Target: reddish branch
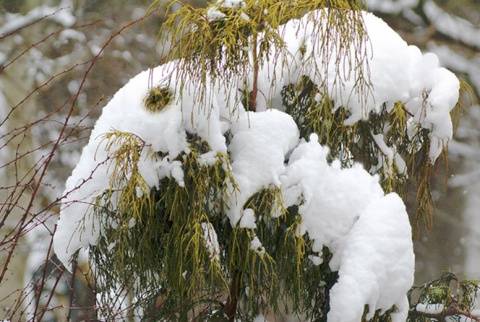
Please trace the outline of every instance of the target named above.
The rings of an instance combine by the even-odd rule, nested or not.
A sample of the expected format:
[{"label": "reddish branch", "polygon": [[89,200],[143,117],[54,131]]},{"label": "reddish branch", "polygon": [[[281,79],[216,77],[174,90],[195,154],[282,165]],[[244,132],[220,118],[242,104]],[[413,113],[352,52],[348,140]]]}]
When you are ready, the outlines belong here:
[{"label": "reddish branch", "polygon": [[480,322],[480,316],[471,314],[470,312],[465,311],[458,308],[454,308],[440,313],[431,313],[421,312],[416,310],[412,310],[411,313],[415,314],[415,315],[431,319],[434,319],[440,322],[446,322],[448,317],[459,316],[463,316],[468,318],[474,321]]},{"label": "reddish branch", "polygon": [[67,9],[65,8],[61,8],[56,11],[52,13],[39,18],[28,23],[20,26],[15,29],[16,30],[9,31],[3,34],[0,34],[0,40],[4,39],[8,37],[16,34],[22,30],[35,24],[54,15],[62,10]]},{"label": "reddish branch", "polygon": [[[53,144],[53,146],[44,163],[41,171],[39,171],[40,176],[38,182],[42,182],[47,172],[49,166],[53,159],[55,152],[64,140],[64,135],[66,131],[70,120],[73,114],[74,108],[86,82],[88,76],[103,52],[117,36],[121,34],[125,30],[142,21],[153,13],[153,11],[145,16],[130,23],[125,25],[111,36],[105,43],[96,56],[92,59],[90,64],[83,76],[78,90],[72,101],[70,110],[65,118],[63,126],[59,134],[57,139]],[[12,245],[12,249],[9,252],[5,261],[3,268],[0,273],[0,283],[2,282],[6,274],[10,262],[12,258],[13,254],[23,230],[25,229],[28,224],[27,218],[30,213],[32,207],[40,186],[38,183],[31,194],[29,202],[22,217],[19,221],[18,228],[19,226],[18,232],[11,241]],[[47,40],[50,35],[43,39],[43,41]]]}]

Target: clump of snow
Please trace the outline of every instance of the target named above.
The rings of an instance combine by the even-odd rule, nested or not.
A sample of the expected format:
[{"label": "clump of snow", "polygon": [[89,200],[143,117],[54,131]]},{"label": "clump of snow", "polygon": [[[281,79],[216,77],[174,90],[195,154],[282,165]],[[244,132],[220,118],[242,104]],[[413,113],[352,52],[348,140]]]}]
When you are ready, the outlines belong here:
[{"label": "clump of snow", "polygon": [[444,312],[445,308],[443,304],[432,304],[418,303],[415,308],[416,311],[430,314],[438,314]]},{"label": "clump of snow", "polygon": [[[381,152],[386,157],[388,164],[386,168],[390,170],[392,165],[394,161],[398,169],[399,173],[405,173],[407,168],[406,164],[402,157],[397,153],[395,147],[388,147],[385,141],[383,134],[372,134],[371,135],[374,140],[376,145]],[[383,159],[380,159],[379,162],[380,166],[383,166]]]},{"label": "clump of snow", "polygon": [[210,21],[223,19],[227,16],[216,8],[214,7],[210,7],[207,12],[207,16]]},{"label": "clump of snow", "polygon": [[218,241],[218,237],[216,232],[212,224],[211,223],[203,222],[201,226],[204,232],[204,238],[207,248],[208,251],[211,257],[210,257],[212,261],[220,261],[220,247]]},{"label": "clump of snow", "polygon": [[[344,37],[340,30],[327,23],[328,10],[319,10],[308,13],[301,19],[293,19],[278,28],[278,33],[285,41],[287,53],[277,53],[273,47],[266,60],[277,56],[287,62],[281,63],[265,62],[259,72],[259,93],[256,104],[257,111],[272,107],[277,108],[279,94],[282,87],[302,76],[308,77],[333,100],[336,108],[343,106],[351,113],[345,121],[345,125],[352,125],[363,119],[367,119],[371,112],[378,113],[384,104],[389,112],[396,102],[402,102],[408,109],[412,121],[416,126],[416,133],[421,128],[428,129],[431,143],[429,156],[433,163],[452,136],[452,121],[446,114],[454,107],[459,97],[460,84],[456,76],[447,70],[439,66],[438,57],[432,53],[422,54],[416,46],[410,46],[392,29],[381,19],[369,13],[363,13],[363,23],[368,36],[363,40],[357,40],[358,44],[346,50],[345,44],[338,40],[325,43],[321,38],[332,35],[338,39]],[[368,78],[365,89],[361,90],[358,86],[360,72]],[[352,57],[357,57],[360,61],[360,66],[352,67]],[[395,154],[396,161],[402,166],[404,162]],[[389,130],[386,126],[384,133]]]},{"label": "clump of snow", "polygon": [[458,100],[459,95],[460,85],[458,78],[452,73],[446,69],[439,67],[438,57],[434,54],[429,53],[422,55],[417,47],[410,47],[410,54],[412,67],[411,72],[411,78],[413,81],[410,89],[411,97],[405,104],[413,116],[412,120],[420,126],[429,130],[430,144],[430,157],[433,162],[437,158],[448,141],[452,138],[453,130],[451,118],[448,115]]},{"label": "clump of snow", "polygon": [[360,321],[364,308],[364,304],[369,305],[369,312],[366,317],[367,320],[371,319],[377,310],[385,311],[395,305],[399,312],[392,315],[392,321],[406,321],[409,306],[406,294],[413,283],[414,271],[414,260],[411,229],[405,207],[398,195],[392,193],[371,202],[361,215],[347,236],[339,251],[333,254],[331,265],[339,265],[339,279],[330,292],[330,310],[328,314],[328,321]]},{"label": "clump of snow", "polygon": [[313,251],[321,252],[324,245],[328,247],[335,252],[348,232],[370,202],[383,196],[383,191],[376,176],[372,176],[358,164],[348,169],[341,169],[339,163],[329,164],[327,160],[329,149],[320,145],[316,134],[311,134],[309,142],[302,142],[291,154],[286,172],[281,178],[285,205],[287,207],[299,203],[299,212],[302,216],[302,227],[301,234],[307,233],[314,240]]},{"label": "clump of snow", "polygon": [[309,255],[308,257],[312,262],[313,264],[317,266],[323,263],[323,259],[321,257],[314,255]]},{"label": "clump of snow", "polygon": [[251,241],[250,249],[260,255],[262,255],[265,253],[265,249],[257,236],[254,236],[252,240]]},{"label": "clump of snow", "polygon": [[228,150],[232,161],[231,165],[238,191],[234,192],[228,211],[228,215],[232,226],[236,225],[242,214],[242,208],[248,198],[263,188],[267,188],[271,185],[281,187],[279,177],[285,170],[285,155],[294,148],[298,141],[299,132],[296,123],[288,114],[273,109],[262,112],[247,112],[240,115],[237,120],[231,127],[232,138]]},{"label": "clump of snow", "polygon": [[[392,194],[385,196],[376,176],[372,176],[359,165],[342,170],[336,162],[330,166],[327,162],[328,149],[319,145],[317,134],[312,134],[309,142],[302,142],[292,153],[287,170],[282,178],[286,207],[297,203],[302,219],[302,234],[306,233],[314,240],[313,251],[321,252],[323,246],[328,246],[334,255],[329,265],[333,271],[339,271],[339,282],[331,289],[329,321],[360,321],[365,304],[369,304],[370,312],[374,313],[376,309],[388,310],[395,304],[400,311],[397,321],[403,321],[408,311],[406,293],[413,283],[414,258],[411,229],[405,207],[398,195]],[[313,263],[321,264],[319,260],[312,256]]]},{"label": "clump of snow", "polygon": [[[217,0],[212,6],[207,9],[207,17],[209,21],[221,20],[227,17],[219,8],[226,8],[238,10],[246,7],[246,3],[242,0]],[[240,17],[247,21],[251,18],[244,12],[240,12]]]},{"label": "clump of snow", "polygon": [[244,228],[255,229],[256,227],[256,222],[255,224],[256,219],[255,218],[255,214],[253,210],[249,208],[244,210],[239,225],[240,228]]},{"label": "clump of snow", "polygon": [[[364,49],[356,48],[351,48],[352,51],[360,51],[359,55],[363,55],[362,74],[368,75],[369,87],[365,92],[358,91],[357,84],[357,74],[349,70],[342,72],[338,76],[337,65],[347,67],[353,53],[336,57],[341,49],[340,44],[331,44],[331,53],[323,48],[319,38],[325,31],[306,40],[306,57],[314,56],[313,68],[306,63],[304,73],[311,78],[314,83],[321,87],[327,79],[326,87],[330,98],[334,100],[336,107],[345,106],[351,111],[350,117],[346,120],[346,124],[351,125],[362,119],[366,119],[371,111],[379,112],[382,104],[386,103],[392,107],[394,102],[407,100],[410,79],[408,73],[405,73],[405,66],[409,66],[408,46],[398,34],[386,25],[384,21],[367,12],[363,17],[366,30],[368,34],[368,40]],[[323,73],[316,72],[324,70],[325,61],[329,62],[328,69]],[[327,25],[322,25],[325,29],[330,27]],[[329,54],[334,56],[329,58]]]}]

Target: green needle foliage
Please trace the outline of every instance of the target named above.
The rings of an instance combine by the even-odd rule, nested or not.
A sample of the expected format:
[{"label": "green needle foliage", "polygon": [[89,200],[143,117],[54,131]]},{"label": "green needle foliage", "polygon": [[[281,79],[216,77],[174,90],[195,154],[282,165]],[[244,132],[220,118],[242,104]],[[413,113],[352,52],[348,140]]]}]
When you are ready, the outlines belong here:
[{"label": "green needle foliage", "polygon": [[[228,203],[238,190],[232,172],[228,154],[217,153],[214,163],[203,162],[202,156],[211,152],[208,143],[195,134],[188,133],[189,150],[176,156],[153,150],[134,134],[115,131],[105,134],[111,162],[110,188],[95,199],[94,212],[101,224],[100,239],[91,251],[99,289],[120,289],[132,294],[132,303],[145,321],[230,320],[250,321],[259,314],[277,313],[281,310],[290,314],[298,314],[311,321],[325,321],[329,306],[328,292],[339,276],[330,270],[328,263],[332,255],[326,247],[321,254],[313,254],[309,236],[300,234],[301,217],[296,206],[285,209],[281,190],[276,187],[266,187],[249,198],[242,208],[254,211],[257,228],[232,227],[226,216]],[[360,13],[361,2],[346,0],[246,0],[234,8],[210,4],[203,10],[184,5],[163,23],[158,36],[168,50],[165,54],[166,60],[179,59],[175,70],[181,92],[185,78],[202,85],[195,93],[197,102],[203,101],[208,83],[244,91],[246,109],[255,110],[258,70],[265,64],[285,64],[281,57],[288,55],[285,45],[275,28],[312,10],[328,7],[337,10],[328,10],[316,24],[326,24],[329,28],[318,28],[322,43],[318,45],[326,56],[347,57],[343,66],[337,66],[337,74],[353,73],[359,94],[366,95],[369,90],[368,74],[360,68],[366,58],[366,43],[368,38],[364,30]],[[417,194],[417,222],[430,226],[433,207],[429,178],[434,168],[428,157],[428,131],[416,128],[412,133],[408,109],[400,102],[350,126],[344,124],[350,113],[345,107],[336,107],[324,88],[319,88],[306,76],[285,86],[281,92],[283,107],[295,120],[303,137],[317,133],[321,143],[330,147],[332,160],[339,159],[344,167],[350,167],[355,162],[362,162],[367,170],[380,176],[384,190],[406,196],[408,187],[414,184]],[[173,176],[161,178],[155,188],[149,188],[139,172],[139,162],[148,158],[158,161],[166,158],[179,166],[183,180]],[[153,113],[160,113],[174,98],[169,90],[153,87],[144,98],[144,107]],[[405,165],[398,163],[400,159],[385,154],[375,139],[376,135],[385,135],[382,140],[405,160]],[[376,314],[374,320],[389,320],[389,311],[384,315]],[[213,10],[223,19],[208,19]],[[167,2],[159,7],[169,9],[174,2]],[[322,261],[314,266],[311,255]],[[246,76],[253,71],[253,80]],[[238,107],[230,106],[232,112]]]},{"label": "green needle foliage", "polygon": [[[184,185],[180,185],[174,178],[164,178],[159,183],[158,188],[149,191],[142,189],[144,181],[136,170],[144,148],[138,138],[128,133],[111,132],[105,136],[110,142],[107,148],[115,143],[117,150],[113,156],[114,169],[112,177],[111,188],[98,197],[95,212],[103,225],[101,242],[92,249],[94,261],[101,270],[102,284],[108,289],[123,285],[140,291],[135,295],[152,304],[151,314],[157,314],[154,303],[163,296],[168,302],[166,307],[174,307],[186,311],[197,306],[205,293],[215,298],[215,294],[222,294],[228,287],[220,260],[213,260],[205,239],[205,231],[201,224],[210,224],[217,227],[223,223],[220,215],[224,212],[227,195],[227,180],[233,182],[228,162],[228,156],[219,154],[215,163],[208,166],[200,163],[200,156],[209,150],[208,144],[194,136],[190,136],[191,153],[178,156],[176,160],[182,164],[184,172]],[[147,152],[144,157],[156,158],[161,157]],[[121,151],[137,151],[126,156]]]},{"label": "green needle foliage", "polygon": [[172,93],[168,90],[163,88],[157,87],[153,87],[147,94],[144,100],[144,105],[147,110],[154,113],[162,111],[168,104],[172,101],[173,97]]},{"label": "green needle foliage", "polygon": [[447,271],[438,278],[422,285],[413,287],[409,293],[409,299],[411,303],[420,303],[412,305],[408,320],[410,322],[424,322],[433,320],[442,321],[451,321],[478,320],[478,316],[475,316],[470,313],[475,308],[476,300],[480,290],[480,281],[466,279],[460,280],[454,273]]},{"label": "green needle foliage", "polygon": [[[327,265],[329,253],[327,248],[322,256],[326,259],[320,269],[312,264],[307,256],[312,253],[310,241],[297,233],[301,222],[296,208],[284,210],[281,191],[277,188],[265,189],[254,195],[245,204],[244,209],[252,209],[257,215],[257,229],[231,228],[224,216],[227,199],[230,195],[229,187],[235,187],[229,164],[228,155],[218,154],[215,163],[211,165],[201,164],[201,155],[210,151],[209,145],[197,136],[189,135],[190,153],[180,155],[175,159],[183,165],[184,185],[171,178],[163,178],[156,189],[146,191],[144,179],[138,174],[138,163],[141,158],[153,158],[168,157],[155,154],[137,137],[129,133],[114,131],[104,136],[108,142],[107,149],[117,147],[112,156],[112,167],[111,188],[98,197],[95,204],[95,215],[100,218],[102,235],[98,244],[90,249],[100,288],[115,289],[121,286],[133,293],[143,311],[145,320],[168,317],[172,319],[188,320],[196,309],[197,318],[222,319],[229,314],[228,305],[232,305],[233,315],[249,321],[266,309],[275,312],[284,307],[291,313],[302,313],[315,319],[321,318],[328,311],[327,290],[336,282],[336,274],[330,272]],[[217,234],[220,249],[212,251],[205,233],[205,224],[210,225]],[[264,246],[254,249],[249,245],[256,236]],[[236,307],[242,301],[242,310]],[[172,312],[180,313],[174,319]]]},{"label": "green needle foliage", "polygon": [[[205,9],[197,9],[187,4],[183,6],[177,11],[167,16],[160,29],[158,38],[163,48],[169,48],[162,54],[167,60],[182,59],[177,71],[181,79],[189,78],[204,83],[208,77],[211,82],[217,81],[226,88],[238,84],[244,84],[245,89],[253,85],[253,96],[257,95],[256,90],[256,76],[250,85],[247,75],[251,70],[255,74],[263,64],[284,65],[285,61],[281,59],[282,55],[288,55],[284,42],[275,30],[279,26],[294,18],[299,18],[308,12],[325,7],[342,10],[325,11],[321,20],[328,24],[328,28],[318,29],[325,43],[319,44],[319,48],[329,55],[346,56],[350,57],[349,66],[339,66],[339,74],[341,68],[355,69],[365,57],[365,42],[366,36],[359,13],[361,2],[346,0],[296,0],[292,1],[274,0],[250,1],[240,1],[236,7],[224,7],[221,2],[215,4],[209,3]],[[177,1],[167,1],[158,7],[161,11],[170,12],[170,6]],[[360,88],[366,88],[365,78],[360,72],[357,76]],[[221,19],[209,19],[209,13],[213,10],[224,17]],[[160,1],[156,0],[151,6],[151,9]],[[255,110],[254,106],[250,108],[246,106],[248,110]],[[205,94],[200,91],[199,96]],[[275,53],[272,58],[272,49]],[[358,50],[352,51],[352,47]]]}]

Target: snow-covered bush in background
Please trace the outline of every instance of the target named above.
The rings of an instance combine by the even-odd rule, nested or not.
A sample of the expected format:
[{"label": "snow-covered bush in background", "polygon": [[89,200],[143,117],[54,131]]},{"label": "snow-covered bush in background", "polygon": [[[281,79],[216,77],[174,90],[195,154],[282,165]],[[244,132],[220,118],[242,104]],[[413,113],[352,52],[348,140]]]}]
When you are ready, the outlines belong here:
[{"label": "snow-covered bush in background", "polygon": [[[433,163],[452,136],[451,110],[459,99],[459,81],[451,72],[438,66],[438,59],[432,54],[422,55],[416,47],[409,46],[380,19],[368,13],[357,14],[333,9],[314,10],[254,36],[249,46],[237,47],[239,64],[232,67],[228,50],[205,67],[201,75],[188,75],[190,64],[200,64],[195,55],[178,59],[139,74],[115,94],[99,118],[78,164],[67,182],[63,207],[54,241],[55,253],[65,265],[80,248],[90,248],[97,269],[110,278],[103,280],[108,288],[118,284],[132,285],[145,315],[158,298],[167,303],[156,309],[177,312],[177,319],[186,318],[187,313],[178,313],[178,307],[192,307],[192,313],[205,318],[223,314],[230,318],[237,316],[246,319],[285,307],[287,313],[319,318],[328,312],[328,321],[360,321],[368,304],[368,318],[388,311],[394,321],[405,321],[408,313],[407,292],[413,284],[414,260],[411,229],[405,205],[389,183],[392,178],[408,177],[411,156],[422,152],[424,162]],[[249,22],[250,1],[229,1],[210,6],[206,16],[209,24],[226,23],[232,15]],[[348,29],[361,40],[346,47],[345,34]],[[345,144],[330,144],[328,137],[338,135]],[[279,45],[267,44],[275,38]]]}]

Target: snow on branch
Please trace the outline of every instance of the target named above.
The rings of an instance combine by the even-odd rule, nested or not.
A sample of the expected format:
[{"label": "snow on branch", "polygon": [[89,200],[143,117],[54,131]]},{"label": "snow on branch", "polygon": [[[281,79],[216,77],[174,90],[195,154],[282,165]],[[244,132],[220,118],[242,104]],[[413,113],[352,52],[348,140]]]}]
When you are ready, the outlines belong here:
[{"label": "snow on branch", "polygon": [[[297,19],[261,25],[260,32],[248,25],[252,2],[230,1],[207,9],[208,16],[200,15],[178,46],[190,54],[139,74],[119,90],[104,109],[77,166],[66,184],[66,197],[54,241],[57,256],[66,265],[78,249],[92,247],[97,260],[121,281],[128,283],[138,279],[139,287],[164,289],[180,299],[184,287],[190,296],[228,293],[229,302],[223,306],[230,312],[244,286],[255,292],[278,296],[276,278],[283,272],[281,256],[297,255],[296,275],[309,265],[321,265],[325,247],[332,253],[329,268],[338,273],[338,281],[331,287],[329,321],[360,321],[366,304],[370,313],[392,311],[392,321],[404,321],[408,312],[407,292],[413,282],[414,259],[411,228],[404,204],[398,195],[381,186],[379,177],[371,173],[380,163],[360,165],[354,158],[359,155],[374,159],[387,158],[385,165],[407,173],[410,164],[402,160],[422,150],[425,163],[433,163],[452,136],[451,110],[458,101],[459,81],[451,72],[439,66],[437,57],[408,45],[380,19],[371,14],[329,9],[312,11]],[[208,33],[218,43],[189,43]],[[275,245],[293,231],[295,243]],[[227,29],[232,21],[241,28],[231,35]],[[250,305],[260,302],[261,295],[248,297]],[[114,166],[105,160],[124,158]],[[257,278],[250,271],[265,275]],[[341,139],[329,141],[333,135]]]}]

